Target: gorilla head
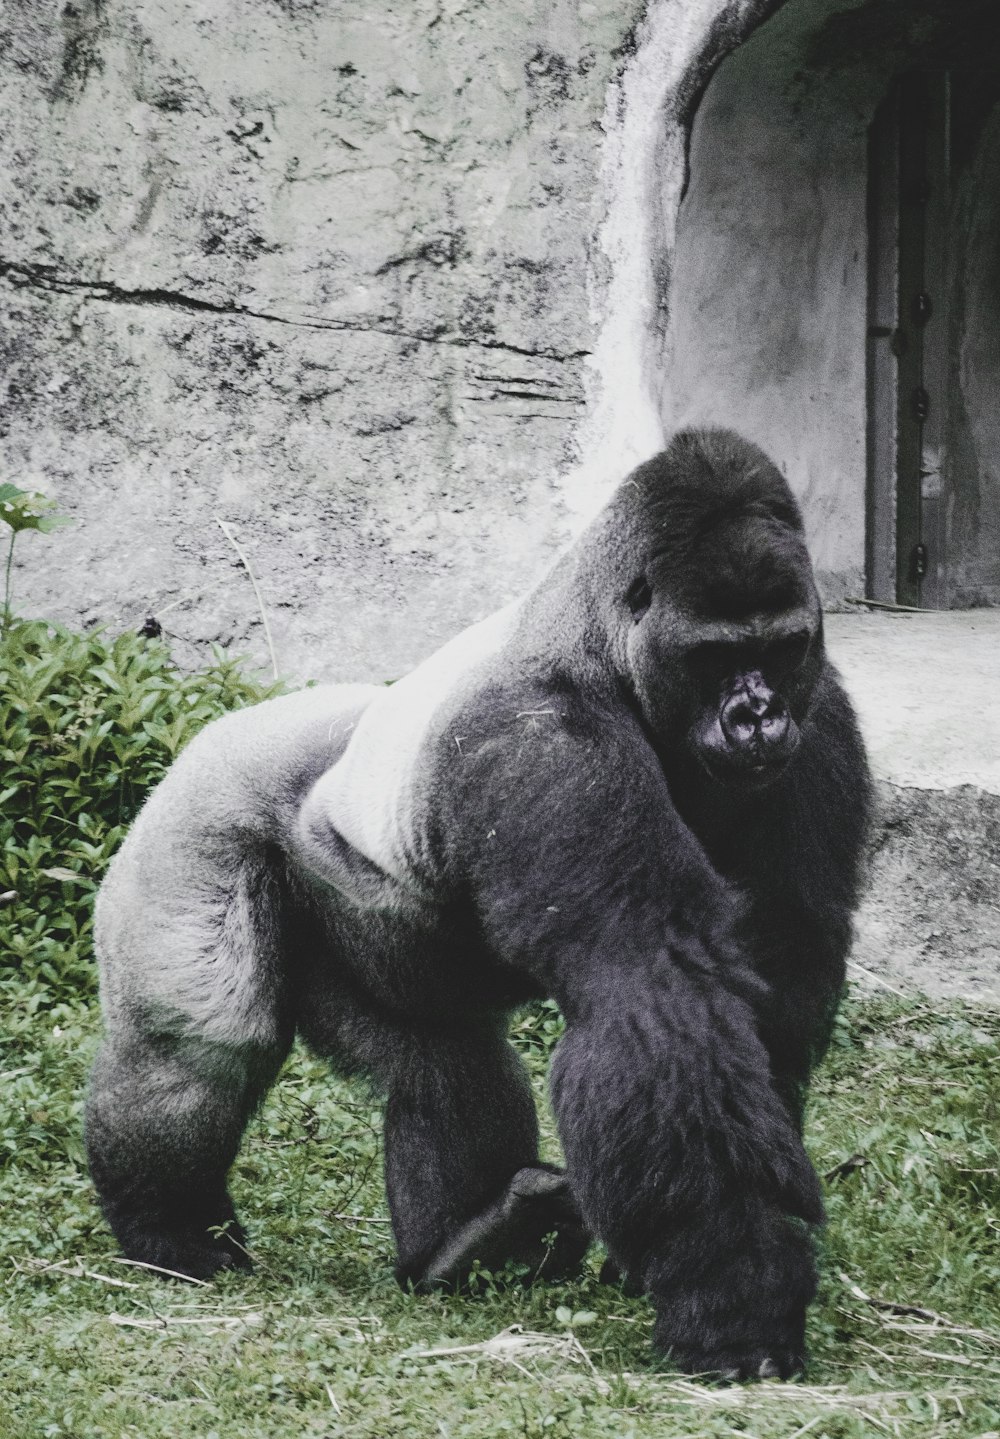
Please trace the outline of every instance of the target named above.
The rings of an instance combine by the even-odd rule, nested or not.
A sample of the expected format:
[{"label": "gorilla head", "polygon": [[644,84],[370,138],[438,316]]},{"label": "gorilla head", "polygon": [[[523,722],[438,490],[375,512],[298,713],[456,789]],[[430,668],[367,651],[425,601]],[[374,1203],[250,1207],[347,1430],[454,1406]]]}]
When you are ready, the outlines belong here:
[{"label": "gorilla head", "polygon": [[801,515],[784,477],[761,451],[729,431],[684,431],[661,453],[632,473],[594,525],[589,536],[602,561],[589,572],[603,584],[602,615],[621,684],[668,770],[695,758],[699,773],[712,785],[748,791],[768,786],[780,775],[796,750],[821,665],[821,611],[804,542]]}]

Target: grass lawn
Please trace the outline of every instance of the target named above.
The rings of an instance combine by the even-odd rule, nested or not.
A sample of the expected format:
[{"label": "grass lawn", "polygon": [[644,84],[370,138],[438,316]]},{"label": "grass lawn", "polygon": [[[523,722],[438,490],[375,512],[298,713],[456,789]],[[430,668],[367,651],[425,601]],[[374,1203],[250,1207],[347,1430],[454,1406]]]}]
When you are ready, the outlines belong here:
[{"label": "grass lawn", "polygon": [[[844,1011],[833,1048],[813,1090],[808,1130],[811,1153],[826,1182],[829,1223],[822,1242],[822,1290],[810,1320],[811,1369],[802,1382],[713,1389],[679,1377],[651,1360],[649,1306],[598,1283],[596,1251],[578,1283],[527,1288],[498,1276],[479,1298],[413,1297],[396,1289],[381,1181],[378,1109],[361,1088],[331,1080],[321,1066],[297,1052],[250,1133],[234,1173],[233,1190],[253,1243],[257,1270],[206,1286],[164,1282],[118,1262],[85,1174],[80,1137],[82,1090],[98,1027],[94,1010],[60,1005],[34,1012],[8,987],[0,1036],[0,1435],[225,1439],[389,1436],[713,1436],[994,1435],[1000,1426],[1000,1012],[854,995]],[[551,1023],[523,1021],[520,1033],[542,1102]]]}]

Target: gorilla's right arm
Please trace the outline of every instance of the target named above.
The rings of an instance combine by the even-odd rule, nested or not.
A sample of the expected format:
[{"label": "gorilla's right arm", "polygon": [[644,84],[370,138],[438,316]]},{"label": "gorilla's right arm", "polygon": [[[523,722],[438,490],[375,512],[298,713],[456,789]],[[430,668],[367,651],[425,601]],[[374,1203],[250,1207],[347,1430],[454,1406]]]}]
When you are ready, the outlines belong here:
[{"label": "gorilla's right arm", "polygon": [[739,903],[676,812],[655,756],[628,711],[577,697],[506,703],[494,694],[480,721],[464,715],[461,752],[453,748],[437,792],[446,797],[441,822],[456,879],[468,885],[490,948],[503,962],[527,973],[560,1003],[568,1027],[553,1062],[552,1094],[572,1186],[588,1222],[616,1263],[649,1293],[657,1309],[656,1343],[686,1368],[750,1376],[791,1372],[801,1364],[805,1309],[816,1288],[811,1243],[805,1224],[823,1220],[818,1183],[787,1110],[775,1090],[755,1011],[764,987],[749,970],[736,939]]}]

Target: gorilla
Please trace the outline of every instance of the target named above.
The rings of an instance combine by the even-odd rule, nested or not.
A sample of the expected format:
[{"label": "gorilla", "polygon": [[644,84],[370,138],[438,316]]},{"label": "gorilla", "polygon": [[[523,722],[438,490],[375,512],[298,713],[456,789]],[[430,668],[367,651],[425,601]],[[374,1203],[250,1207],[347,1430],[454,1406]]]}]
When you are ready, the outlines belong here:
[{"label": "gorilla", "polygon": [[[101,886],[95,920],[106,1031],[88,1091],[86,1130],[91,1171],[107,1218],[127,1256],[197,1277],[249,1263],[226,1183],[244,1129],[298,1036],[341,1075],[362,1074],[385,1095],[384,1170],[401,1282],[422,1289],[463,1282],[477,1259],[492,1268],[509,1258],[547,1274],[571,1271],[593,1235],[606,1246],[611,1267],[653,1302],[655,1346],[683,1369],[742,1378],[792,1374],[803,1362],[805,1310],[816,1289],[812,1228],[823,1221],[820,1187],[801,1140],[803,1098],[811,1067],[826,1045],[844,978],[870,802],[870,779],[854,713],[825,654],[821,613],[797,506],[784,478],[760,450],[727,430],[685,431],[625,480],[596,520],[526,597],[464,631],[394,685],[311,688],[216,720],[190,744],[146,803]],[[537,1118],[525,1070],[505,1034],[510,1010],[539,995],[555,998],[566,1021],[550,1077],[566,1172],[539,1162]]]}]

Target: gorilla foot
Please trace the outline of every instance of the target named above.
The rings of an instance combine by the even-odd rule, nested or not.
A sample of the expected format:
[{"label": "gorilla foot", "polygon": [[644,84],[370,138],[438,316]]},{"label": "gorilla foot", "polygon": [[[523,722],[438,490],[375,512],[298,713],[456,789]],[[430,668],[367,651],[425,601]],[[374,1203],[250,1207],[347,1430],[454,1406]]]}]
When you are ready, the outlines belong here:
[{"label": "gorilla foot", "polygon": [[729,1317],[717,1326],[705,1322],[704,1308],[700,1324],[697,1315],[689,1312],[684,1323],[677,1323],[677,1316],[660,1316],[654,1329],[654,1346],[675,1366],[683,1371],[722,1383],[743,1382],[777,1378],[788,1379],[804,1370],[804,1307],[796,1313],[772,1316],[766,1323],[759,1310]]},{"label": "gorilla foot", "polygon": [[472,1219],[434,1253],[415,1282],[418,1289],[455,1288],[467,1281],[476,1263],[491,1271],[502,1268],[509,1260],[530,1269],[529,1282],[537,1278],[558,1279],[578,1270],[591,1240],[564,1173],[534,1167],[518,1170],[496,1202]]},{"label": "gorilla foot", "polygon": [[599,1276],[599,1282],[611,1286],[620,1285],[622,1292],[625,1297],[633,1298],[641,1296],[644,1291],[641,1284],[615,1262],[609,1255],[603,1262]]},{"label": "gorilla foot", "polygon": [[804,1357],[801,1351],[777,1346],[746,1351],[719,1350],[697,1347],[686,1347],[674,1344],[665,1352],[671,1363],[684,1372],[721,1383],[737,1383],[776,1378],[787,1380],[804,1370]]},{"label": "gorilla foot", "polygon": [[245,1245],[245,1231],[234,1219],[215,1227],[190,1224],[166,1224],[154,1226],[149,1220],[132,1218],[112,1224],[126,1257],[165,1273],[167,1278],[174,1274],[206,1281],[225,1269],[250,1270],[253,1266]]}]

